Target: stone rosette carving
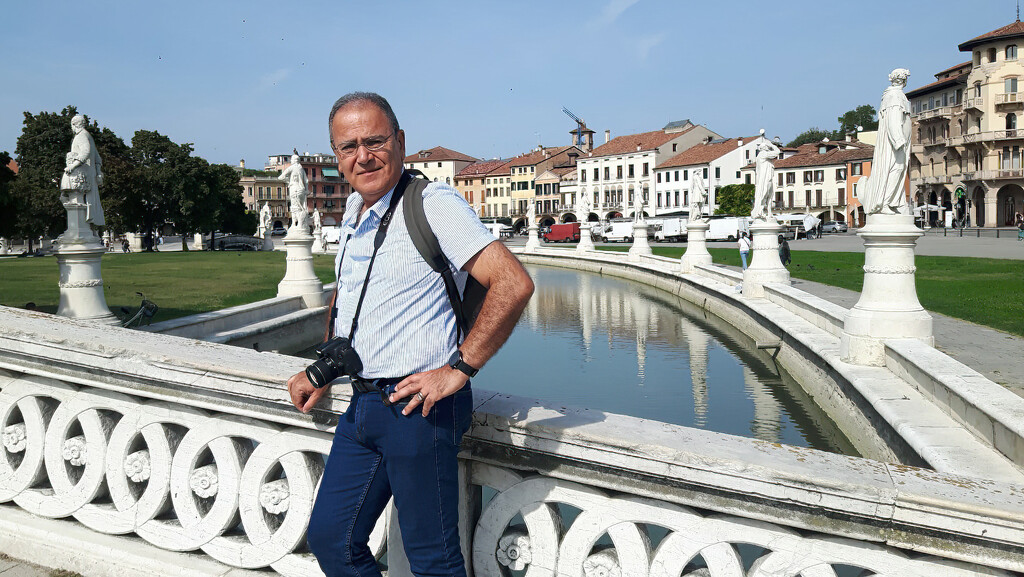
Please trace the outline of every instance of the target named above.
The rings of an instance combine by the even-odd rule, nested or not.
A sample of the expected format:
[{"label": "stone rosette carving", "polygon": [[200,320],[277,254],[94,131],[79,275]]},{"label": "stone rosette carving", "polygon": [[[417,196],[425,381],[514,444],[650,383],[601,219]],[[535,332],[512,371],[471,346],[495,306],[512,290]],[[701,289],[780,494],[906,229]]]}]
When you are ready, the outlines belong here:
[{"label": "stone rosette carving", "polygon": [[290,493],[287,479],[279,479],[274,481],[263,484],[261,487],[259,500],[262,507],[268,512],[276,515],[284,512],[288,510]]},{"label": "stone rosette carving", "polygon": [[499,539],[498,546],[495,553],[498,563],[512,570],[524,570],[532,561],[532,555],[530,539],[528,535],[524,532],[519,530],[509,530]]},{"label": "stone rosette carving", "polygon": [[622,577],[621,570],[617,556],[613,550],[604,550],[587,557],[583,564],[584,575],[587,577]]},{"label": "stone rosette carving", "polygon": [[74,466],[85,466],[88,462],[87,444],[84,436],[79,435],[65,440],[63,447],[62,455],[64,459]]},{"label": "stone rosette carving", "polygon": [[134,482],[139,483],[147,481],[151,475],[151,466],[150,455],[147,450],[141,450],[130,454],[125,458],[124,467],[125,476]]},{"label": "stone rosette carving", "polygon": [[916,266],[875,266],[865,265],[863,269],[865,273],[874,274],[914,274],[916,271]]},{"label": "stone rosette carving", "polygon": [[26,427],[24,423],[18,423],[5,427],[3,434],[3,444],[6,450],[10,453],[17,453],[22,452],[26,449],[27,441]]},{"label": "stone rosette carving", "polygon": [[219,486],[217,465],[211,464],[199,468],[192,472],[189,479],[189,485],[192,491],[198,496],[202,498],[210,498],[216,496]]}]

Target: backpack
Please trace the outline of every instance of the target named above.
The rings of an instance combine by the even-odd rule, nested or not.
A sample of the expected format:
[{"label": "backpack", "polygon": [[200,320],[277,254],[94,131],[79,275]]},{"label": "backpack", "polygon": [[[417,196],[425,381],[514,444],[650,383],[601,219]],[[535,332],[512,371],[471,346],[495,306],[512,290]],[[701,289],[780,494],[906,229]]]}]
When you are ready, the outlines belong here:
[{"label": "backpack", "polygon": [[407,228],[414,244],[424,261],[436,272],[441,274],[447,294],[456,318],[457,328],[462,335],[456,337],[459,342],[471,329],[478,315],[488,289],[469,274],[461,298],[448,260],[441,249],[427,219],[423,205],[423,192],[430,182],[425,178],[417,178],[414,174],[423,175],[417,171],[407,171],[408,178],[403,196],[404,200],[403,212]]}]

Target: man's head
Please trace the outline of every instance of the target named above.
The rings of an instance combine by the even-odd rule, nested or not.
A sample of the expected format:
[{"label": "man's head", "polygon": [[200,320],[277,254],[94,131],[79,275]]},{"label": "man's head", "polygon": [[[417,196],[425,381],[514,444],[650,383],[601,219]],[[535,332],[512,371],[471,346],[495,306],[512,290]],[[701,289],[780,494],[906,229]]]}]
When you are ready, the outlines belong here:
[{"label": "man's head", "polygon": [[405,151],[404,131],[400,129],[396,116],[387,101],[376,93],[354,92],[341,97],[333,106],[329,118],[329,130],[332,148],[338,157],[339,168],[351,185],[362,197],[367,206],[371,205],[396,185],[402,174]]},{"label": "man's head", "polygon": [[86,123],[85,117],[81,114],[73,116],[71,123],[73,130],[76,134],[81,131],[85,127]]}]

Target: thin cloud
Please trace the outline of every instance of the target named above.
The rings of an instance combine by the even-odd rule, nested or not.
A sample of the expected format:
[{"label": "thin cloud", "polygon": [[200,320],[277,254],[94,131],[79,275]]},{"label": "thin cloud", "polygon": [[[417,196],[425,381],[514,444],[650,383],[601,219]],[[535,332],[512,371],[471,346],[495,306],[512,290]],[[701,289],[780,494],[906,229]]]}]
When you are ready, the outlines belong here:
[{"label": "thin cloud", "polygon": [[596,17],[588,22],[589,26],[595,28],[603,28],[612,24],[629,8],[640,0],[610,0]]},{"label": "thin cloud", "polygon": [[638,55],[641,62],[646,62],[650,54],[650,52],[664,41],[666,37],[665,32],[653,35],[643,37],[638,40],[637,47]]},{"label": "thin cloud", "polygon": [[290,69],[282,68],[264,75],[260,79],[258,83],[258,90],[267,90],[285,81],[289,77],[291,73]]}]

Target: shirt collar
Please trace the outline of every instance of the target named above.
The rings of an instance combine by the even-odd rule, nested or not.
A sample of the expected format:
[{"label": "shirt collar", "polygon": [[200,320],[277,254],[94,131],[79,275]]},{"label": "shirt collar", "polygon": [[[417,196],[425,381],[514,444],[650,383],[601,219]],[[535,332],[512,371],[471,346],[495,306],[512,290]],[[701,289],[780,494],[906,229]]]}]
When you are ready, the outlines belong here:
[{"label": "shirt collar", "polygon": [[[377,221],[381,220],[389,205],[398,183],[390,190],[368,209],[367,213],[375,216]],[[348,209],[349,213],[345,219],[345,225],[356,229],[356,221],[363,205],[363,197],[357,193],[351,199],[348,205]]]}]

